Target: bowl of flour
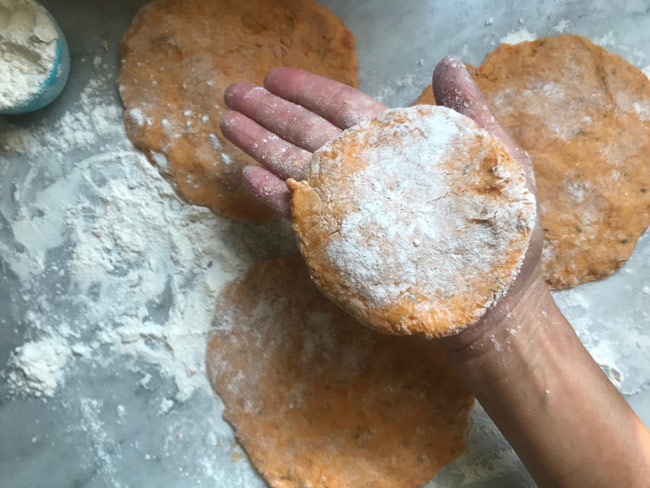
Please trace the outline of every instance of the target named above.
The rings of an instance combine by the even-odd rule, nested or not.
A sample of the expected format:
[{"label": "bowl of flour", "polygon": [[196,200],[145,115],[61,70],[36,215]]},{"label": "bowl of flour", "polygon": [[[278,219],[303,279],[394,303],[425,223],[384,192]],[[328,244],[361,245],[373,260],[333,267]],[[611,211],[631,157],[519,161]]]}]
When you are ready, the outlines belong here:
[{"label": "bowl of flour", "polygon": [[14,114],[31,112],[40,109],[54,100],[62,91],[68,77],[70,62],[70,56],[66,40],[58,24],[45,8],[33,0],[0,0],[0,114]]}]

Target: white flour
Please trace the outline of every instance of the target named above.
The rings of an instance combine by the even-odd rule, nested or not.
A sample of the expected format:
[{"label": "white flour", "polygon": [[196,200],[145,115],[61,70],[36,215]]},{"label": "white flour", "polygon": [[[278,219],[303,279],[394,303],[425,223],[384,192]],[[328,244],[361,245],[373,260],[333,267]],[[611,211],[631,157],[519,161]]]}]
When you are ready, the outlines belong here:
[{"label": "white flour", "polygon": [[[231,461],[231,452],[241,454],[227,426],[220,419],[221,407],[204,377],[205,334],[210,325],[214,297],[224,282],[248,267],[249,263],[290,248],[290,234],[273,226],[252,227],[221,218],[204,209],[182,203],[159,174],[125,138],[120,103],[103,95],[115,91],[115,76],[97,70],[77,102],[65,112],[28,127],[12,125],[0,118],[0,173],[16,181],[11,190],[0,195],[0,260],[12,265],[6,272],[16,277],[11,293],[20,312],[12,318],[22,337],[11,354],[11,364],[0,371],[0,383],[6,379],[16,396],[38,395],[52,407],[62,398],[64,407],[80,414],[65,429],[82,429],[91,438],[85,457],[94,463],[95,485],[124,486],[124,473],[143,468],[149,476],[188,473],[191,481],[166,483],[171,486],[264,487],[246,460]],[[629,394],[650,383],[646,351],[650,349],[647,308],[650,291],[650,239],[642,239],[630,263],[610,278],[554,295],[587,346]],[[448,467],[450,483],[432,481],[431,486],[474,486],[481,480],[524,468],[484,412],[475,408],[467,453]],[[123,392],[102,392],[103,383],[90,392],[88,382],[96,371],[123,371],[125,366],[134,373],[119,380],[132,387],[129,398],[115,397]],[[130,434],[144,430],[159,444],[137,445],[131,448],[118,429],[132,421]],[[624,289],[624,303],[611,293],[611,289]],[[408,75],[395,84],[408,89],[411,79]],[[0,322],[4,332],[12,327]]]},{"label": "white flour", "polygon": [[44,82],[48,77],[55,58],[57,33],[44,8],[32,0],[0,0],[0,110],[20,105],[28,100],[40,90]]},{"label": "white flour", "polygon": [[[11,352],[9,365],[0,370],[0,381],[7,380],[10,395],[21,397],[31,395],[49,400],[80,416],[69,427],[77,440],[85,436],[96,471],[108,485],[119,487],[124,462],[165,462],[174,469],[179,450],[196,460],[186,475],[175,470],[174,476],[193,476],[192,486],[209,479],[212,487],[225,487],[239,478],[239,486],[256,486],[256,474],[244,463],[232,464],[230,459],[234,438],[220,416],[220,404],[206,379],[204,364],[206,334],[213,319],[215,298],[223,284],[246,270],[252,262],[274,255],[296,253],[288,224],[278,222],[254,227],[216,215],[207,209],[186,204],[125,136],[121,108],[114,94],[115,79],[100,70],[101,63],[93,63],[98,68],[79,97],[65,112],[31,126],[21,127],[0,119],[0,153],[12,156],[0,159],[0,172],[13,171],[13,190],[0,198],[0,254],[15,282],[11,291],[17,312],[10,318],[25,339]],[[141,442],[157,435],[157,445],[148,447],[147,457],[134,461],[133,455],[140,456],[138,441],[121,443],[119,437],[120,424],[148,425],[148,417],[160,417]],[[180,446],[179,432],[198,442]],[[200,439],[209,434],[212,441],[204,446]],[[147,408],[142,412],[137,406],[144,398]],[[110,378],[113,371],[120,372],[120,380]],[[108,407],[116,394],[121,402]],[[203,410],[198,422],[195,408]],[[175,415],[183,407],[184,416]]]},{"label": "white flour", "polygon": [[[103,102],[95,93],[102,85],[93,79],[84,91],[78,103],[51,126],[27,130],[5,124],[0,135],[0,148],[44,161],[52,157],[68,158],[65,174],[53,180],[44,190],[36,191],[35,184],[42,169],[35,163],[15,190],[16,208],[3,207],[2,212],[9,221],[15,244],[0,241],[0,248],[7,257],[12,270],[21,280],[25,302],[34,302],[25,317],[30,327],[52,338],[33,341],[15,351],[10,378],[15,387],[40,395],[51,396],[64,380],[63,370],[73,362],[90,358],[108,362],[122,355],[133,356],[157,366],[160,373],[173,379],[177,388],[175,397],[183,402],[198,388],[209,389],[203,370],[205,335],[213,314],[214,298],[223,284],[246,268],[251,261],[249,248],[263,245],[241,237],[245,229],[244,225],[215,215],[207,209],[184,204],[141,154],[131,148],[123,133],[122,111],[117,106]],[[53,272],[69,275],[74,296],[72,306],[79,316],[56,315],[46,299],[38,295],[38,284],[42,276]],[[63,245],[71,245],[72,254],[66,263],[51,261],[51,252]],[[70,154],[91,147],[103,148],[96,156],[74,158]],[[69,337],[83,337],[85,344],[69,345],[62,334],[66,329]],[[108,347],[111,354],[101,353]]]},{"label": "white flour", "polygon": [[566,32],[571,22],[567,19],[561,19],[556,26],[554,26],[552,30],[560,34],[562,34]]},{"label": "white flour", "polygon": [[527,41],[533,41],[537,38],[537,34],[529,32],[526,28],[523,28],[518,31],[514,31],[510,32],[498,41],[502,44],[516,44]]},{"label": "white flour", "polygon": [[612,48],[616,47],[616,39],[615,35],[613,31],[610,31],[605,34],[601,36],[595,37],[592,41],[596,44],[602,47],[608,47]]},{"label": "white flour", "polygon": [[36,396],[51,396],[55,391],[58,385],[63,379],[65,365],[71,354],[70,346],[63,337],[55,336],[54,337],[26,343],[15,350],[10,359],[11,370],[8,377],[10,387],[14,390],[30,391]]}]

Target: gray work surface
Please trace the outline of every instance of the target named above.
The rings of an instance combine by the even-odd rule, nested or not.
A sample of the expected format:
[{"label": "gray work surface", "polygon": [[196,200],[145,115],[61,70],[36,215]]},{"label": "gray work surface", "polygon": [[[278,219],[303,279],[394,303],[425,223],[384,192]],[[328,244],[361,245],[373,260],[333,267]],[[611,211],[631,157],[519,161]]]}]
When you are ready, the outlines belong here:
[{"label": "gray work surface", "polygon": [[[234,443],[231,429],[220,419],[221,401],[211,394],[199,391],[186,401],[175,403],[171,411],[158,412],[161,395],[173,395],[174,384],[170,378],[161,376],[151,364],[140,365],[152,378],[147,388],[134,388],[141,374],[134,372],[133,363],[117,361],[106,367],[68,369],[66,383],[49,399],[11,392],[0,375],[0,485],[4,488],[30,487],[181,486],[239,487],[266,486]],[[446,54],[456,54],[475,65],[508,34],[525,29],[537,37],[565,32],[585,35],[642,67],[650,65],[650,2],[578,2],[542,1],[536,2],[335,0],[322,2],[339,16],[356,36],[361,89],[393,106],[409,105],[429,82],[433,65]],[[625,362],[622,390],[635,392],[627,397],[646,424],[650,423],[650,388],[647,381],[650,351],[627,355],[624,349],[648,343],[650,335],[648,286],[650,242],[646,235],[639,243],[631,261],[611,278],[578,287],[577,291],[556,294],[561,306],[592,352],[607,347]],[[87,61],[100,53],[113,77],[117,73],[119,41],[140,5],[141,1],[51,1],[43,2],[57,18],[67,36],[73,58],[70,82],[60,99],[41,113],[8,120],[24,126],[36,121],[55,120],[78,95],[93,63]],[[531,486],[533,482],[478,407],[473,411],[468,453],[447,467],[429,486]],[[0,255],[0,368],[4,368],[15,348],[32,338],[24,320],[29,304],[23,301],[17,277],[13,275],[5,256]],[[19,157],[0,152],[0,199],[10,207],[10,196],[29,166],[61,165],[61,161]],[[0,212],[0,242],[12,244],[11,216]],[[58,248],[48,255],[64,267],[70,253]],[[44,276],[40,284],[44,296],[55,286],[56,276]],[[84,421],[88,403],[80,405],[78,398],[90,399],[96,421]],[[637,339],[617,342],[617,332],[623,336],[634,326]],[[119,102],[115,83],[106,93],[117,107]],[[172,442],[167,434],[175,425],[182,426]],[[118,405],[130,414],[124,419],[115,411]],[[49,166],[47,171],[64,174],[66,169]],[[594,336],[584,331],[591,326],[601,331]]]}]

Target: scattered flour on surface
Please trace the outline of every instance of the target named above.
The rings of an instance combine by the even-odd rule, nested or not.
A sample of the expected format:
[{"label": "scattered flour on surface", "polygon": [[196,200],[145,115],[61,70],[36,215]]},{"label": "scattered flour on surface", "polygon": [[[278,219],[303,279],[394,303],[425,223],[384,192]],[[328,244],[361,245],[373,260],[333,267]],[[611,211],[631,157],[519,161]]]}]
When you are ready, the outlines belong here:
[{"label": "scattered flour on surface", "polygon": [[518,31],[514,31],[510,32],[498,41],[502,44],[516,44],[527,41],[534,41],[538,36],[534,33],[529,32],[526,28],[523,28]]},{"label": "scattered flour on surface", "polygon": [[379,90],[372,94],[374,98],[388,105],[395,103],[400,94],[416,90],[421,90],[423,85],[424,84],[418,82],[418,80],[414,74],[407,74],[402,77],[396,78],[390,83],[382,86]]},{"label": "scattered flour on surface", "polygon": [[11,368],[8,375],[9,387],[14,391],[20,391],[32,394],[38,397],[43,396],[52,396],[61,382],[63,382],[65,371],[65,366],[70,357],[71,351],[69,344],[61,337],[52,337],[26,343],[19,347],[12,353],[9,362]]},{"label": "scattered flour on surface", "polygon": [[168,398],[163,398],[160,404],[159,411],[159,413],[164,415],[165,414],[169,412],[174,406],[174,401]]},{"label": "scattered flour on surface", "polygon": [[107,477],[111,482],[111,486],[115,488],[120,488],[124,485],[117,480],[117,469],[114,463],[121,458],[121,452],[120,445],[109,434],[104,423],[101,418],[102,402],[96,399],[86,398],[80,399],[80,406],[81,416],[79,420],[81,429],[91,434],[92,444],[92,448],[99,462],[96,469]]},{"label": "scattered flour on surface", "polygon": [[621,56],[632,64],[640,68],[648,62],[648,55],[645,49],[642,50],[620,43],[616,33],[612,31],[609,31],[603,35],[590,37],[592,42]]},{"label": "scattered flour on surface", "polygon": [[556,26],[553,27],[553,31],[563,34],[567,29],[569,27],[570,21],[567,19],[561,19]]},{"label": "scattered flour on surface", "polygon": [[610,31],[605,34],[601,36],[595,37],[591,41],[602,47],[617,47],[616,39],[615,35],[613,31]]},{"label": "scattered flour on surface", "polygon": [[[326,193],[338,191],[337,199],[353,202],[354,209],[341,219],[336,237],[327,243],[328,257],[348,285],[372,304],[387,305],[404,296],[414,295],[450,297],[473,292],[472,286],[488,271],[500,265],[504,254],[527,247],[527,242],[519,243],[520,229],[532,229],[536,209],[533,199],[515,175],[513,179],[498,161],[493,172],[501,179],[503,200],[496,201],[479,192],[455,193],[453,188],[461,182],[447,176],[452,170],[446,164],[459,158],[468,165],[468,176],[462,182],[475,185],[483,155],[460,153],[464,147],[471,146],[488,135],[469,120],[448,109],[415,107],[385,111],[378,119],[392,125],[372,133],[366,128],[347,130],[341,137],[350,145],[360,148],[357,156],[368,164],[353,175],[351,185],[342,188],[321,186],[319,190]],[[328,158],[330,146],[325,145],[322,153],[317,152],[310,169],[312,178],[341,166],[342,159]],[[389,133],[400,138],[400,144],[387,143]],[[490,226],[471,224],[480,219],[489,220]],[[414,305],[427,310],[429,302]],[[507,283],[513,275],[500,276]],[[480,297],[490,301],[495,297]],[[451,147],[455,154],[448,155]]]},{"label": "scattered flour on surface", "polygon": [[[42,161],[57,157],[65,166],[65,173],[52,176],[50,183],[42,184],[49,167],[33,164],[16,185],[12,201],[1,206],[0,212],[10,223],[10,240],[0,239],[0,246],[13,273],[21,280],[24,304],[31,303],[25,315],[27,325],[50,339],[35,341],[16,350],[11,374],[16,387],[24,385],[27,391],[51,396],[65,379],[65,369],[84,359],[109,362],[125,355],[157,366],[160,374],[173,379],[177,389],[176,400],[185,401],[198,389],[210,392],[203,370],[205,336],[213,314],[214,298],[223,284],[247,268],[257,254],[264,255],[263,226],[257,234],[240,223],[216,215],[207,209],[185,204],[142,154],[134,150],[124,134],[121,108],[97,95],[104,87],[101,80],[91,80],[78,101],[52,123],[23,128],[0,120],[0,149]],[[68,290],[51,290],[52,296],[39,296],[39,284],[43,275],[69,276]],[[85,339],[68,345],[57,323],[67,321],[74,334]],[[25,369],[26,358],[54,358],[45,370],[41,365]],[[70,313],[60,317],[51,304],[70,300]],[[71,253],[64,260],[55,258],[58,251],[67,248]]]},{"label": "scattered flour on surface", "polygon": [[[96,73],[62,112],[55,112],[29,125],[17,125],[0,117],[0,151],[10,157],[0,159],[0,171],[9,171],[13,182],[7,195],[0,197],[0,256],[8,272],[13,310],[2,320],[21,333],[23,343],[10,353],[11,361],[0,370],[0,377],[7,378],[9,402],[16,396],[47,397],[50,405],[62,405],[75,418],[64,420],[72,435],[87,440],[98,475],[111,486],[119,486],[123,477],[119,468],[129,461],[126,453],[157,434],[160,444],[149,446],[150,453],[176,469],[179,450],[190,454],[197,463],[179,476],[218,487],[235,486],[259,486],[251,466],[228,462],[234,441],[232,432],[221,418],[221,403],[211,390],[204,371],[206,336],[212,322],[216,295],[225,283],[243,272],[255,261],[296,252],[289,226],[279,222],[252,226],[216,215],[211,210],[186,204],[125,136],[122,107],[115,98],[115,74],[106,74],[90,59]],[[156,426],[122,444],[119,425],[128,425],[134,415]],[[207,450],[201,442],[181,445],[179,431],[188,437],[187,442],[209,431],[218,441]],[[121,402],[107,409],[116,394]],[[141,413],[140,401],[149,407]]]}]

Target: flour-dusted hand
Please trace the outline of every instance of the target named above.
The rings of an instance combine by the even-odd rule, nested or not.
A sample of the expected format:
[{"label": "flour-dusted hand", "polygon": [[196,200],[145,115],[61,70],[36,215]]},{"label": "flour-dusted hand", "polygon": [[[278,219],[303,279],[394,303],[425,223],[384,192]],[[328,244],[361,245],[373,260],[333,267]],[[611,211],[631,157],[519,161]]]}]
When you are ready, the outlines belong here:
[{"label": "flour-dusted hand", "polygon": [[350,86],[295,68],[280,67],[270,71],[264,79],[264,88],[247,83],[235,83],[226,90],[225,101],[230,109],[221,119],[221,129],[224,136],[257,161],[262,166],[248,166],[244,171],[244,182],[248,189],[260,200],[285,217],[290,218],[290,193],[284,182],[288,177],[300,180],[313,152],[342,131],[362,121],[368,120],[384,110],[386,106]]},{"label": "flour-dusted hand", "polygon": [[[478,125],[494,136],[500,139],[510,154],[521,166],[524,171],[530,191],[534,194],[536,190],[532,164],[528,155],[512,138],[495,118],[486,103],[483,96],[462,61],[456,57],[449,56],[441,60],[434,70],[432,84],[437,103],[453,109],[475,121]],[[532,234],[525,258],[517,278],[506,295],[483,319],[482,327],[469,328],[449,343],[461,348],[474,342],[474,338],[482,336],[491,325],[503,321],[508,314],[519,306],[523,296],[526,303],[537,301],[546,290],[541,269],[541,256],[543,244],[543,233],[538,211],[538,220]]]},{"label": "flour-dusted hand", "polygon": [[303,182],[287,181],[293,192],[291,201],[292,219],[300,250],[309,268],[312,278],[326,296],[367,325],[393,334],[419,334],[431,337],[448,336],[476,323],[509,290],[523,263],[535,223],[536,209],[534,196],[529,189],[521,166],[508,152],[502,143],[467,117],[445,107],[425,105],[415,107],[386,110],[370,121],[360,123],[327,143],[314,154]]},{"label": "flour-dusted hand", "polygon": [[[539,219],[524,262],[517,278],[504,298],[477,324],[443,340],[443,344],[472,391],[515,449],[539,485],[547,487],[608,487],[613,486],[644,487],[650,478],[650,434],[584,347],[552,298],[541,272],[542,231]],[[533,169],[527,153],[519,147],[494,117],[464,64],[457,57],[446,57],[435,68],[432,82],[436,101],[471,118],[480,126],[499,138],[526,172],[530,189],[535,192]]]},{"label": "flour-dusted hand", "polygon": [[[646,487],[650,474],[650,433],[585,349],[553,300],[540,272],[542,242],[541,225],[537,222],[520,272],[505,296],[474,325],[440,341],[465,382],[507,438],[541,487]],[[288,178],[301,179],[313,152],[344,129],[373,117],[386,109],[384,105],[349,87],[293,68],[276,68],[267,75],[264,88],[238,83],[227,89],[226,102],[232,110],[222,118],[223,134],[262,165],[244,169],[245,184],[257,198],[289,219],[291,195],[284,180]],[[534,178],[529,158],[493,116],[463,63],[458,58],[446,57],[434,70],[433,87],[438,104],[458,111],[501,140],[526,174],[529,190],[535,191]]]}]

